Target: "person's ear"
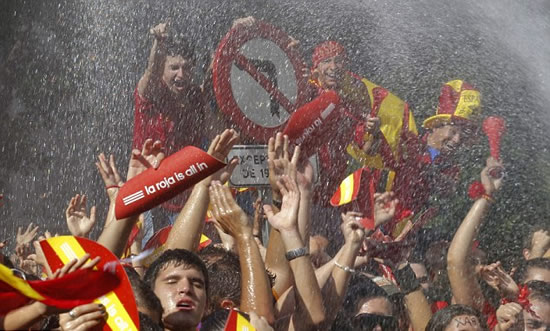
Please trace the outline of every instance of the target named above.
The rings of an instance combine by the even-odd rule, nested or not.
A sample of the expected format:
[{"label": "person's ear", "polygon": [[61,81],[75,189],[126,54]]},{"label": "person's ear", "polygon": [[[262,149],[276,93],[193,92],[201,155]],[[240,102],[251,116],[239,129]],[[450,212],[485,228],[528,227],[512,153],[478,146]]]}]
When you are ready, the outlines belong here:
[{"label": "person's ear", "polygon": [[226,309],[231,309],[235,308],[235,305],[233,301],[229,299],[223,299],[220,304],[221,308]]}]

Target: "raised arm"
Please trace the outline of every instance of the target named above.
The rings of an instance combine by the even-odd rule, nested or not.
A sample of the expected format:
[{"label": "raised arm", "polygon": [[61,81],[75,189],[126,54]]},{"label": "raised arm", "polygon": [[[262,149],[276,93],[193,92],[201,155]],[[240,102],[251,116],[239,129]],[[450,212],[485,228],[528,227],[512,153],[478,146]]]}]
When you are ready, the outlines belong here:
[{"label": "raised arm", "polygon": [[[105,157],[101,154],[96,165],[105,184],[110,203],[106,224],[97,242],[109,249],[117,256],[122,256],[126,247],[128,239],[132,230],[138,219],[139,215],[134,216],[118,220],[115,219],[114,208],[117,195],[122,182],[112,156],[108,163]],[[141,151],[134,150],[130,159],[128,171],[128,180],[137,175],[149,167],[158,167],[164,158],[162,144],[158,141],[154,143],[149,138],[144,144]]]},{"label": "raised arm", "polygon": [[138,83],[137,90],[140,96],[150,100],[155,94],[161,81],[165,59],[166,59],[166,49],[164,43],[168,35],[167,32],[167,23],[161,23],[150,29],[150,33],[154,38],[153,43],[148,60],[148,64],[144,73]]},{"label": "raised arm", "polygon": [[274,323],[273,297],[270,284],[260,252],[252,234],[252,226],[249,221],[248,217],[235,201],[228,187],[222,186],[220,182],[214,181],[210,187],[210,196],[212,207],[214,217],[225,232],[232,236],[235,240],[239,257],[241,272],[241,305],[240,309],[245,312],[254,312],[261,316],[266,318],[270,323]]},{"label": "raised arm", "polygon": [[297,305],[295,314],[291,317],[294,327],[302,329],[309,329],[313,326],[317,326],[325,320],[325,313],[320,289],[309,257],[308,250],[304,243],[298,230],[297,217],[299,205],[299,190],[294,178],[284,175],[279,180],[278,184],[282,197],[282,202],[281,211],[275,214],[271,206],[265,204],[264,209],[270,223],[273,227],[279,231],[283,242],[286,253],[286,257],[289,261],[295,284],[295,293]]},{"label": "raised arm", "polygon": [[448,251],[447,260],[447,269],[453,296],[456,303],[472,306],[478,309],[482,309],[484,298],[474,270],[474,266],[468,258],[471,251],[472,244],[477,235],[482,222],[489,209],[492,198],[491,197],[501,186],[502,179],[498,179],[492,178],[489,174],[490,169],[502,166],[499,162],[491,157],[487,160],[487,166],[481,171],[481,180],[486,194],[481,198],[475,201],[471,208],[456,232]]},{"label": "raised arm", "polygon": [[[195,185],[190,196],[176,219],[165,245],[167,249],[184,249],[194,251],[197,249],[203,229],[207,210],[210,201],[208,188],[212,180],[220,180],[225,183],[229,178],[233,170],[237,163],[236,160],[232,160],[229,165]],[[224,161],[232,147],[239,140],[239,136],[237,132],[231,129],[227,129],[221,135],[217,135],[212,142],[207,153],[220,161]]]},{"label": "raised arm", "polygon": [[[273,207],[278,210],[281,205],[281,194],[277,183],[281,176],[285,174],[289,175],[296,176],[296,167],[298,160],[297,156],[291,161],[289,151],[289,141],[287,136],[281,133],[277,133],[275,137],[270,138],[268,142],[268,155],[269,177],[270,185],[272,189],[272,195]],[[292,286],[293,282],[292,273],[288,262],[285,258],[285,247],[278,229],[273,228],[270,232],[269,240],[267,245],[265,261],[267,268],[276,275],[274,287],[273,288],[275,293],[280,296]]]}]

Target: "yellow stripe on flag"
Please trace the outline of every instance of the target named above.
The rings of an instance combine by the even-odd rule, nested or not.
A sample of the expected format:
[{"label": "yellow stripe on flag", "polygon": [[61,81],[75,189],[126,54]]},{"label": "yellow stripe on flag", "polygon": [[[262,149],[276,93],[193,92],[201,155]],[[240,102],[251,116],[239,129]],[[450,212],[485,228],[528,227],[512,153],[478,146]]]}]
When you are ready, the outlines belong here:
[{"label": "yellow stripe on flag", "polygon": [[341,193],[340,204],[344,204],[348,203],[352,200],[353,196],[354,182],[354,172],[347,177],[343,180],[341,186],[340,185]]},{"label": "yellow stripe on flag", "polygon": [[239,331],[255,331],[255,329],[249,321],[244,317],[240,314],[239,313],[237,317],[236,330]]},{"label": "yellow stripe on flag", "polygon": [[[114,291],[112,291],[107,294],[93,301],[102,304],[106,307],[107,315],[108,313],[107,323],[112,330],[126,330],[139,331],[130,317]],[[75,237],[69,236],[62,236],[58,237],[54,237],[47,240],[50,245],[64,264],[66,264],[72,260],[80,258],[86,254],[86,253]]]},{"label": "yellow stripe on flag", "polygon": [[27,297],[32,299],[41,301],[46,299],[36,291],[24,280],[14,275],[13,274],[12,270],[5,266],[0,263],[0,281],[1,281],[9,285]]}]

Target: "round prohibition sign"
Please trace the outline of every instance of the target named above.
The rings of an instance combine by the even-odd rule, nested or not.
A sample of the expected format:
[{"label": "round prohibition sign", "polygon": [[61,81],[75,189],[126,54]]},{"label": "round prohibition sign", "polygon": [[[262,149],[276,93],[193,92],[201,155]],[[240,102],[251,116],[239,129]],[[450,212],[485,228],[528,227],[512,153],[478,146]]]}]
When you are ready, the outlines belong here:
[{"label": "round prohibition sign", "polygon": [[217,103],[224,114],[239,127],[244,135],[253,139],[258,143],[264,143],[273,135],[280,130],[292,113],[301,105],[305,103],[306,80],[301,76],[306,67],[295,47],[288,47],[293,40],[281,30],[265,22],[258,21],[251,26],[238,26],[230,30],[222,40],[216,50],[213,69],[213,85]]}]

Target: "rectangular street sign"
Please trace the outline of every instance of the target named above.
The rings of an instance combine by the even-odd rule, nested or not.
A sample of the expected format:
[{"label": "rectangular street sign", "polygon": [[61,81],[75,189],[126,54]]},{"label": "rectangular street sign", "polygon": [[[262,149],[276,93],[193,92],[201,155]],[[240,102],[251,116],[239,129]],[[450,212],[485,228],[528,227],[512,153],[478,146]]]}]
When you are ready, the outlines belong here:
[{"label": "rectangular street sign", "polygon": [[[235,187],[248,187],[269,186],[269,175],[267,155],[267,145],[235,145],[229,153],[228,156],[228,160],[238,157],[239,165],[235,168],[229,181],[230,186]],[[315,176],[314,181],[317,179],[318,165],[316,155],[309,160],[312,164]]]}]

